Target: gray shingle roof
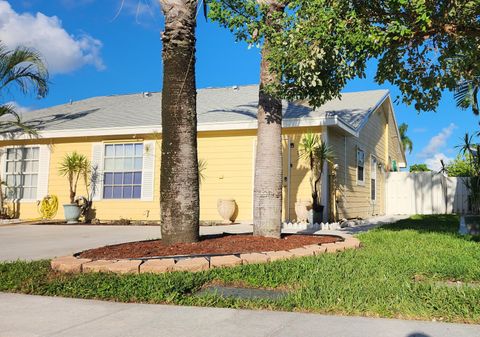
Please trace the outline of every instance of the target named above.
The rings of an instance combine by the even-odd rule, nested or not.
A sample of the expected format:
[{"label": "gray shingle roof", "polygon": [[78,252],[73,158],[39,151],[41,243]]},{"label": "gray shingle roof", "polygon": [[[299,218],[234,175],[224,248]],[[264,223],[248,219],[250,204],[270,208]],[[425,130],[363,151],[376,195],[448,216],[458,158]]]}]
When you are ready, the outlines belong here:
[{"label": "gray shingle roof", "polygon": [[[37,128],[38,131],[50,131],[124,127],[144,127],[161,125],[161,92],[154,92],[147,95],[141,94],[130,94],[95,97],[26,113],[23,117],[24,122]],[[258,99],[258,85],[253,85],[239,87],[207,88],[198,90],[197,101],[198,121],[200,125],[204,124],[248,122],[255,122],[256,118]],[[284,120],[292,119],[296,120],[336,116],[356,131],[370,112],[389,93],[386,89],[360,92],[344,93],[341,99],[332,100],[318,109],[313,110],[305,105],[283,102]]]}]

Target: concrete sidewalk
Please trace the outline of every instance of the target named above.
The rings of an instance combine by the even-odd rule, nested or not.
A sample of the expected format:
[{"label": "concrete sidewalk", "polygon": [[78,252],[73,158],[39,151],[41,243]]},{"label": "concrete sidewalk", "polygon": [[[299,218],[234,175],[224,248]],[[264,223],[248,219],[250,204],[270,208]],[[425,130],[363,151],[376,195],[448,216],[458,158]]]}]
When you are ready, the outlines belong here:
[{"label": "concrete sidewalk", "polygon": [[306,337],[314,336],[331,337],[480,337],[480,325],[447,324],[443,323],[350,317],[328,316],[312,314],[260,311],[139,304],[132,304],[11,294],[0,293],[0,337],[64,336],[69,337],[132,337],[136,336],[189,337],[247,337],[251,336]]}]

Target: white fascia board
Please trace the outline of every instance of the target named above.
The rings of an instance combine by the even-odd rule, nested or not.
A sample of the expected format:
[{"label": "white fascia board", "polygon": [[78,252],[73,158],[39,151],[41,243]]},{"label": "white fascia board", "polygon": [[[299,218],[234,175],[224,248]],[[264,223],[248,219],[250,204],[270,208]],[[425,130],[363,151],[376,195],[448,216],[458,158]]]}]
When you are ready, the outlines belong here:
[{"label": "white fascia board", "polygon": [[[38,136],[45,139],[58,138],[90,137],[103,136],[143,135],[162,132],[162,127],[159,125],[153,125],[149,126],[125,127],[100,128],[84,129],[53,130],[49,131],[39,131]],[[322,117],[287,119],[283,121],[282,126],[286,128],[316,126],[337,126],[343,129],[351,135],[358,136],[358,133],[342,121],[335,116],[326,118]],[[199,123],[197,127],[197,131],[215,131],[238,130],[252,130],[257,129],[259,123],[255,120],[253,121],[223,122],[207,123]],[[31,137],[24,134],[19,135],[13,134],[8,135],[0,135],[0,140],[16,140],[31,139]]]},{"label": "white fascia board", "polygon": [[[358,128],[358,134],[368,122],[371,116],[385,101],[389,96],[391,91],[387,90],[386,94],[383,96],[369,112],[366,116],[366,117],[362,122]],[[391,105],[391,101],[390,99],[390,103]]]},{"label": "white fascia board", "polygon": [[407,162],[405,154],[401,140],[397,122],[391,99],[389,99],[389,106],[392,113],[394,123],[396,132],[397,133],[399,149],[400,152],[404,161],[405,162],[402,162],[398,163],[400,168],[406,168],[407,166]]}]

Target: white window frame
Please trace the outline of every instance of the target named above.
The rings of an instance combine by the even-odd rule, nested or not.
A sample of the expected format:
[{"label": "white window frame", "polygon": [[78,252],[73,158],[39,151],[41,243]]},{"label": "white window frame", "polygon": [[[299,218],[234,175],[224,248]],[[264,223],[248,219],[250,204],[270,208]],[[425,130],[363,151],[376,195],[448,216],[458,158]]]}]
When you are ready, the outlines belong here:
[{"label": "white window frame", "polygon": [[[102,180],[101,189],[99,192],[101,200],[111,201],[109,200],[118,201],[141,201],[143,198],[144,176],[145,170],[144,165],[145,141],[131,141],[133,142],[125,141],[119,141],[117,142],[106,142],[102,144],[101,163],[103,170],[101,171],[101,175],[100,179]],[[105,180],[104,182],[106,172],[110,172],[115,173],[114,171],[107,171],[105,168],[105,160],[109,158],[105,154],[106,149],[107,145],[125,145],[128,144],[142,144],[142,162],[140,192],[140,198],[105,198],[104,196]],[[131,172],[139,172],[133,169],[132,168]],[[113,159],[117,158],[114,155]],[[116,185],[113,183],[112,187]],[[121,158],[125,158],[124,156]]]},{"label": "white window frame", "polygon": [[[370,158],[370,199],[372,204],[376,204],[377,199],[377,195],[378,187],[377,189],[378,183],[377,185],[378,179],[377,170],[378,160],[375,155],[371,155]],[[373,200],[372,197],[372,180],[375,180],[375,197]]]},{"label": "white window frame", "polygon": [[[41,156],[40,151],[41,145],[14,145],[12,146],[7,146],[3,148],[1,168],[2,175],[2,179],[6,182],[7,178],[7,159],[8,149],[18,149],[35,148],[39,149],[38,161],[37,178],[36,195],[38,194],[39,184],[40,164]],[[33,198],[28,198],[30,199],[24,198],[14,199],[6,197],[5,199],[7,202],[18,201],[28,203],[37,202],[37,197]]]},{"label": "white window frame", "polygon": [[[356,177],[357,185],[362,186],[366,185],[365,184],[365,152],[362,148],[358,147],[357,146],[356,155]],[[363,173],[362,178],[364,179],[360,180],[358,177],[359,170],[358,169],[360,165],[359,164],[359,152],[363,153]]]}]

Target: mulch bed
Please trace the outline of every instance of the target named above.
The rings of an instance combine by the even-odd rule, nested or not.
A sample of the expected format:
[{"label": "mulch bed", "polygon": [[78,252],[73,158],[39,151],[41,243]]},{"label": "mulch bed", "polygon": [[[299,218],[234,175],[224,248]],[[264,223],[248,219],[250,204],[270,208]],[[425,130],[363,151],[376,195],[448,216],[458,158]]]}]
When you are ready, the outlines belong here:
[{"label": "mulch bed", "polygon": [[78,257],[83,258],[87,258],[96,260],[101,259],[121,259],[151,257],[163,256],[190,255],[215,255],[275,251],[288,250],[301,247],[306,245],[332,243],[342,240],[338,237],[329,235],[283,235],[281,239],[261,237],[243,234],[239,235],[207,236],[202,237],[200,241],[195,243],[181,243],[167,246],[160,240],[156,240],[133,242],[113,245],[87,250],[80,253]]}]

